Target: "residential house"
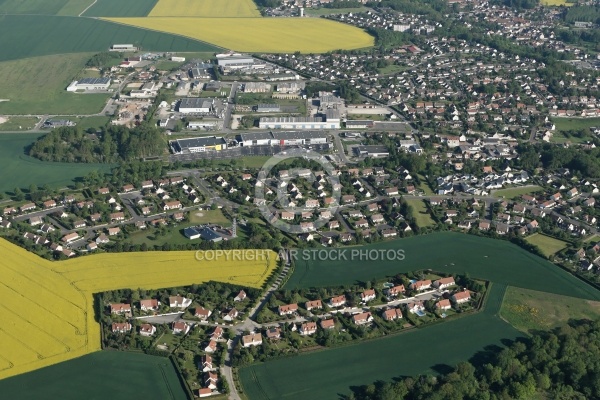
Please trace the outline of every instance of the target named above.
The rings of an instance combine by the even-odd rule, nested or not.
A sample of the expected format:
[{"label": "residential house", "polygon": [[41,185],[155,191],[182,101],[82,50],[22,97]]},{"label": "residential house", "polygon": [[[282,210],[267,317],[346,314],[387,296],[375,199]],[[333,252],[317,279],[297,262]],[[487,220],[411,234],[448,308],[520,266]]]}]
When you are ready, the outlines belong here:
[{"label": "residential house", "polygon": [[281,316],[287,315],[291,315],[297,312],[298,310],[298,305],[296,304],[289,304],[287,305],[282,305],[278,307],[278,314]]},{"label": "residential house", "polygon": [[208,309],[201,307],[196,307],[195,310],[194,316],[202,320],[206,320],[212,315],[212,311]]},{"label": "residential house", "polygon": [[399,285],[383,290],[386,295],[386,296],[392,298],[404,293],[405,289],[404,285]]},{"label": "residential house", "polygon": [[204,352],[209,353],[215,352],[217,349],[217,342],[213,340],[210,340],[206,347],[204,348]]},{"label": "residential house", "polygon": [[271,327],[266,330],[266,335],[267,339],[273,340],[277,340],[281,338],[281,329],[278,327]]},{"label": "residential house", "polygon": [[109,303],[109,307],[111,314],[120,314],[131,313],[131,306],[130,304],[118,303],[111,303],[110,305]]},{"label": "residential house", "polygon": [[436,309],[442,311],[443,311],[447,310],[451,308],[451,303],[449,299],[442,299],[436,303]]},{"label": "residential house", "polygon": [[214,341],[221,339],[224,331],[223,332],[223,328],[217,325],[211,335],[211,340],[216,340]]},{"label": "residential house", "polygon": [[346,298],[345,295],[342,295],[338,296],[331,298],[329,302],[329,306],[332,307],[336,308],[337,307],[345,306],[346,302]]},{"label": "residential house", "polygon": [[433,286],[438,289],[441,290],[451,286],[455,285],[455,281],[453,277],[445,277],[447,278],[442,278],[437,280],[433,282]]},{"label": "residential house", "polygon": [[244,335],[242,338],[242,343],[244,347],[248,347],[260,345],[262,344],[262,335],[259,333],[253,333],[248,335]]},{"label": "residential house", "polygon": [[232,321],[236,319],[239,315],[239,311],[235,308],[231,308],[233,309],[228,310],[223,317],[223,320],[228,321]]},{"label": "residential house", "polygon": [[361,298],[361,302],[366,303],[376,298],[376,293],[374,289],[369,289],[364,291],[360,294]]},{"label": "residential house", "polygon": [[57,204],[55,200],[50,199],[50,200],[45,201],[43,204],[44,208],[47,209],[52,208],[57,206]]},{"label": "residential house", "polygon": [[120,227],[110,227],[112,228],[108,228],[108,236],[114,236],[118,235],[121,231]]},{"label": "residential house", "polygon": [[141,336],[145,336],[148,337],[153,336],[156,332],[156,328],[154,325],[148,324],[143,324],[139,326],[141,327],[140,328],[139,332]]},{"label": "residential house", "polygon": [[300,327],[299,331],[300,335],[311,335],[317,332],[317,323],[315,322],[304,322]]},{"label": "residential house", "polygon": [[326,330],[335,328],[335,321],[332,319],[326,319],[320,321],[320,325],[322,329]]},{"label": "residential house", "polygon": [[163,210],[166,211],[176,209],[181,209],[182,207],[182,205],[180,201],[176,200],[175,201],[165,202],[163,202],[162,207]]},{"label": "residential house", "polygon": [[77,233],[73,232],[65,235],[61,238],[61,241],[68,244],[73,242],[79,239],[80,237]]},{"label": "residential house", "polygon": [[458,292],[454,294],[451,298],[453,302],[457,304],[461,304],[469,301],[470,299],[470,292],[467,290],[463,290],[465,291]]},{"label": "residential house", "polygon": [[368,312],[364,312],[364,313],[355,314],[352,318],[355,325],[362,325],[367,324],[373,321],[372,313]]},{"label": "residential house", "polygon": [[397,308],[392,308],[394,309],[389,309],[384,311],[382,314],[383,319],[387,321],[391,321],[402,318],[402,314],[401,310]]},{"label": "residential house", "polygon": [[192,302],[192,300],[179,295],[177,296],[170,296],[169,299],[169,303],[171,308],[177,308],[184,309],[190,306]]},{"label": "residential house", "polygon": [[204,380],[205,387],[212,390],[216,390],[217,389],[218,379],[218,375],[215,373],[211,371],[205,373]]},{"label": "residential house", "polygon": [[212,356],[207,354],[206,355],[202,355],[200,360],[198,363],[198,369],[203,372],[207,372],[213,370],[213,363]]},{"label": "residential house", "polygon": [[431,288],[432,284],[432,280],[420,280],[412,283],[411,282],[410,288],[413,290],[420,291],[425,290]]},{"label": "residential house", "polygon": [[128,322],[123,322],[121,323],[115,322],[113,323],[112,324],[112,332],[115,333],[124,333],[128,332],[132,329],[132,325]]},{"label": "residential house", "polygon": [[308,310],[306,311],[310,311],[314,309],[321,309],[323,308],[321,300],[315,300],[313,301],[309,301],[305,303],[305,308]]},{"label": "residential house", "polygon": [[189,325],[185,322],[181,321],[177,321],[172,324],[172,328],[173,334],[184,334],[184,335],[188,333],[190,329],[190,325]]},{"label": "residential house", "polygon": [[238,294],[234,299],[234,301],[239,302],[239,301],[243,301],[247,296],[245,292],[246,291],[241,290]]},{"label": "residential house", "polygon": [[421,312],[425,310],[425,306],[423,301],[417,300],[419,301],[414,301],[406,304],[406,307],[409,312],[414,314],[415,313]]}]

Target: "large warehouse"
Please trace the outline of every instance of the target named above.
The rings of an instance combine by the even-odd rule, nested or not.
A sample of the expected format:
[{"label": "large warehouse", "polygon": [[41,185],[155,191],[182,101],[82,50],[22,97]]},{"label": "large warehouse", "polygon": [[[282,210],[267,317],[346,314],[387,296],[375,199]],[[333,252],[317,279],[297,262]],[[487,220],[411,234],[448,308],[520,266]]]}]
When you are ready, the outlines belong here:
[{"label": "large warehouse", "polygon": [[67,88],[67,92],[74,92],[80,90],[102,90],[106,91],[109,87],[111,82],[110,78],[84,78],[78,81],[73,81]]},{"label": "large warehouse", "polygon": [[236,139],[237,139],[241,146],[250,146],[269,145],[273,146],[278,145],[285,146],[292,145],[327,144],[328,135],[326,133],[317,131],[297,131],[295,132],[260,132],[239,134]]},{"label": "large warehouse", "polygon": [[322,117],[264,117],[259,119],[259,128],[264,129],[307,129],[311,130],[328,129],[339,129],[339,119],[328,122],[326,118]]},{"label": "large warehouse", "polygon": [[227,143],[223,137],[211,136],[213,137],[205,137],[182,139],[178,139],[170,142],[171,149],[175,154],[198,153],[212,150],[217,151],[223,150],[227,148]]},{"label": "large warehouse", "polygon": [[202,98],[185,98],[180,100],[179,107],[179,112],[184,113],[195,113],[208,114],[214,110],[214,99]]}]

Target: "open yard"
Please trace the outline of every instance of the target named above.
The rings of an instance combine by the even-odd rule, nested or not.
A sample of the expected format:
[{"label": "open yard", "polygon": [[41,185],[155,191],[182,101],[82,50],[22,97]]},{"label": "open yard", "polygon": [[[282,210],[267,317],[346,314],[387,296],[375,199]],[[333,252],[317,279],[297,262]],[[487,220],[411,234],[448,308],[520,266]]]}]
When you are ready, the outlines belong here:
[{"label": "open yard", "polygon": [[3,178],[0,182],[0,192],[12,192],[15,187],[26,189],[32,184],[42,186],[46,184],[52,187],[62,187],[73,184],[75,179],[86,175],[93,171],[108,172],[112,166],[108,164],[87,164],[42,162],[25,154],[26,147],[32,144],[43,133],[2,133],[0,137],[0,168]]},{"label": "open yard", "polygon": [[230,226],[232,222],[226,218],[223,214],[221,210],[217,209],[217,210],[190,211],[190,222],[197,224],[206,224],[210,223],[213,224],[217,224],[225,226]]},{"label": "open yard", "polygon": [[9,132],[24,131],[33,129],[39,121],[39,119],[35,117],[0,117],[0,131]]},{"label": "open yard", "polygon": [[76,123],[78,127],[82,128],[83,130],[87,130],[88,128],[92,128],[97,129],[104,126],[110,122],[110,117],[106,116],[97,116],[83,117],[61,116],[57,116],[52,119],[67,119],[72,121]]},{"label": "open yard", "polygon": [[202,17],[235,18],[257,17],[261,16],[255,3],[251,0],[229,0],[225,1],[219,0],[158,0],[158,2],[149,15],[149,17]]},{"label": "open yard", "polygon": [[504,285],[492,285],[485,310],[476,314],[419,329],[413,329],[397,335],[344,347],[331,349],[267,362],[240,369],[240,375],[245,393],[251,400],[272,399],[304,399],[308,397],[322,399],[336,399],[350,394],[350,387],[371,384],[378,380],[390,381],[394,378],[427,373],[437,374],[446,371],[461,361],[472,359],[477,364],[481,364],[481,352],[490,346],[497,348],[503,346],[503,342],[523,335],[497,316],[505,289]]},{"label": "open yard", "polygon": [[178,36],[159,32],[155,32],[124,25],[119,25],[99,19],[36,15],[0,15],[0,61],[12,60],[45,55],[85,52],[100,52],[108,50],[111,45],[117,43],[130,43],[142,48],[146,51],[163,51],[167,50],[177,52],[212,52],[221,50],[214,46]]},{"label": "open yard", "polygon": [[277,254],[273,252],[263,253],[251,260],[249,256],[242,261],[223,258],[199,262],[194,251],[126,253],[106,253],[82,257],[60,262],[50,262],[4,240],[0,240],[0,275],[4,278],[0,288],[0,317],[3,321],[0,330],[0,379],[34,370],[96,351],[100,349],[100,329],[96,321],[92,295],[99,292],[124,288],[156,288],[180,286],[212,280],[252,287],[260,287],[275,267]]},{"label": "open yard", "polygon": [[[179,380],[175,369],[169,359],[141,354],[112,351],[105,351],[92,354],[23,375],[0,381],[0,390],[5,398],[24,400],[34,400],[42,398],[68,400],[78,400],[82,398],[82,393],[89,393],[85,397],[100,399],[109,398],[114,400],[143,399],[187,400],[186,394]],[[65,384],[65,377],[75,377],[69,380],[69,384]]]},{"label": "open yard", "polygon": [[[600,301],[600,292],[549,262],[522,249],[506,241],[486,238],[465,234],[448,232],[417,236],[365,246],[361,249],[370,250],[404,250],[405,259],[401,261],[394,258],[369,263],[369,268],[365,268],[365,262],[357,257],[351,259],[351,249],[346,249],[346,260],[336,260],[323,254],[311,258],[310,253],[299,253],[294,272],[285,286],[286,288],[330,286],[363,282],[379,277],[389,276],[410,271],[428,269],[450,273],[459,274],[467,272],[473,278],[483,279],[507,285]],[[320,251],[339,251],[333,249]],[[304,257],[311,261],[303,261]]]},{"label": "open yard", "polygon": [[153,17],[151,18],[118,18],[110,20],[128,25],[172,33],[214,44],[218,46],[240,51],[253,52],[290,52],[299,51],[305,53],[320,53],[340,49],[354,49],[370,47],[374,42],[374,38],[362,30],[351,26],[323,19],[307,18],[234,18]]},{"label": "open yard", "polygon": [[[557,131],[576,130],[588,128],[593,127],[600,127],[600,118],[552,118],[552,121],[555,125]],[[559,0],[557,1],[563,1]]]},{"label": "open yard", "polygon": [[156,0],[137,0],[133,1],[113,0],[98,0],[95,4],[88,9],[83,15],[87,17],[143,17],[148,15],[158,1]]},{"label": "open yard", "polygon": [[0,62],[0,76],[11,77],[0,81],[0,96],[10,101],[0,102],[0,114],[58,114],[62,113],[77,114],[93,114],[101,111],[110,94],[81,94],[69,93],[65,90],[68,85],[81,71],[87,61],[94,53],[77,53],[79,54],[57,55],[10,61]]},{"label": "open yard", "polygon": [[498,197],[503,197],[509,199],[514,199],[519,197],[525,194],[529,194],[533,193],[537,191],[541,191],[544,189],[539,186],[535,185],[528,185],[528,186],[508,188],[506,189],[501,189],[493,192],[493,196]]},{"label": "open yard", "polygon": [[530,290],[513,287],[509,287],[504,298],[500,314],[507,321],[521,331],[528,332],[534,330],[548,330],[554,327],[567,323],[569,319],[586,319],[595,320],[600,318],[600,302]]},{"label": "open yard", "polygon": [[413,200],[406,200],[409,206],[413,207],[413,213],[415,217],[417,225],[421,228],[430,226],[435,225],[434,221],[431,217],[423,200],[415,199]]},{"label": "open yard", "polygon": [[536,233],[526,238],[525,240],[530,243],[539,247],[543,254],[547,256],[550,256],[567,247],[567,243],[561,240],[557,239],[538,233]]}]

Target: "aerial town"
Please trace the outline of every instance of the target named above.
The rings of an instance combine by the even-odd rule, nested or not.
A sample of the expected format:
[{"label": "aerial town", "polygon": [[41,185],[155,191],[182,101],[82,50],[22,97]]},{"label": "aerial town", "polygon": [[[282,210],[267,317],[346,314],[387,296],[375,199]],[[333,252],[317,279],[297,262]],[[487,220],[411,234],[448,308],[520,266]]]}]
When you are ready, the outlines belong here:
[{"label": "aerial town", "polygon": [[[464,399],[600,398],[598,357],[600,321],[600,3],[588,0],[233,0],[229,3],[174,0],[141,0],[133,6],[112,0],[65,0],[48,2],[0,0],[1,75],[8,78],[0,83],[0,165],[4,171],[0,194],[0,316],[0,389],[8,397],[77,399],[84,390],[100,397],[158,399],[382,399]],[[33,27],[51,24],[47,33]]]}]

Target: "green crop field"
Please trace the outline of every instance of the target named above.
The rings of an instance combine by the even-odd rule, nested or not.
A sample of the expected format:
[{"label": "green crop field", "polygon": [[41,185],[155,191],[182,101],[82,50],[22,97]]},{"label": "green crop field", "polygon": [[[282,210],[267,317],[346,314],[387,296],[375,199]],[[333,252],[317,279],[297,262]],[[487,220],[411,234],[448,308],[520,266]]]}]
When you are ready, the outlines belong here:
[{"label": "green crop field", "polygon": [[93,171],[109,172],[111,166],[104,164],[80,164],[43,162],[26,155],[24,150],[42,133],[7,133],[0,135],[0,170],[3,178],[0,182],[0,192],[12,191],[15,187],[26,189],[32,184],[42,186],[47,184],[53,187],[61,187],[72,184],[75,178],[82,177]]},{"label": "green crop field", "polygon": [[83,15],[89,17],[142,17],[147,16],[154,7],[158,0],[138,0],[134,1],[112,0],[98,0],[94,5],[87,10]]},{"label": "green crop field", "polygon": [[77,16],[87,7],[92,4],[94,0],[0,0],[0,14],[28,14]]},{"label": "green crop field", "polygon": [[538,191],[542,191],[543,189],[542,187],[535,185],[530,186],[518,187],[503,189],[498,190],[493,192],[494,197],[504,197],[509,199],[513,199],[521,196],[525,194],[529,194]]},{"label": "green crop field", "polygon": [[186,393],[181,385],[174,368],[167,358],[115,351],[110,351],[95,353],[25,374],[0,381],[0,390],[3,398],[25,400],[49,399],[78,400],[82,398],[122,400],[138,399],[187,400]]},{"label": "green crop field", "polygon": [[545,256],[550,256],[567,247],[567,242],[547,236],[542,234],[536,233],[526,238],[525,240],[530,243],[537,246]]},{"label": "green crop field", "polygon": [[565,324],[570,319],[586,319],[595,320],[600,319],[600,302],[591,301],[577,298],[518,288],[509,287],[504,298],[500,314],[505,320],[518,329],[525,332],[533,330],[549,330],[557,326]]},{"label": "green crop field", "polygon": [[55,16],[21,15],[0,15],[0,61],[12,60],[45,55],[86,52],[100,52],[108,50],[111,45],[118,43],[130,43],[149,51],[208,52],[220,51],[217,47],[190,39],[171,34],[152,31],[90,18],[82,18]]},{"label": "green crop field", "polygon": [[[290,288],[331,286],[354,283],[416,270],[429,269],[455,274],[467,272],[473,277],[513,286],[600,301],[600,292],[549,262],[522,249],[506,241],[491,239],[465,234],[447,232],[417,236],[365,246],[345,249],[347,259],[336,260],[323,254],[311,257],[309,250],[299,253],[294,272],[284,287]],[[385,260],[366,263],[357,257],[351,258],[351,250],[362,250],[404,250],[405,258],[402,262],[397,259]],[[335,252],[341,249],[319,250]]]},{"label": "green crop field", "polygon": [[0,97],[10,100],[0,102],[0,114],[12,115],[17,114],[58,114],[62,113],[75,114],[93,114],[101,111],[110,94],[85,94],[69,93],[65,90],[68,85],[80,72],[93,53],[76,53],[78,54],[56,55],[10,61],[0,62],[0,76],[11,77],[0,81]]},{"label": "green crop field", "polygon": [[423,200],[415,199],[413,200],[406,200],[409,206],[413,207],[413,215],[415,216],[416,224],[421,228],[430,226],[435,225],[434,221],[431,217]]},{"label": "green crop field", "polygon": [[522,334],[497,316],[501,305],[506,286],[499,284],[493,284],[489,293],[485,309],[479,313],[418,329],[414,329],[394,336],[342,347],[267,362],[240,369],[240,376],[246,396],[252,400],[271,399],[336,399],[350,394],[350,387],[371,384],[378,380],[390,381],[394,378],[429,373],[436,374],[462,361],[476,357],[473,361],[477,363],[477,355],[489,346],[501,347],[504,340],[513,340]]}]

